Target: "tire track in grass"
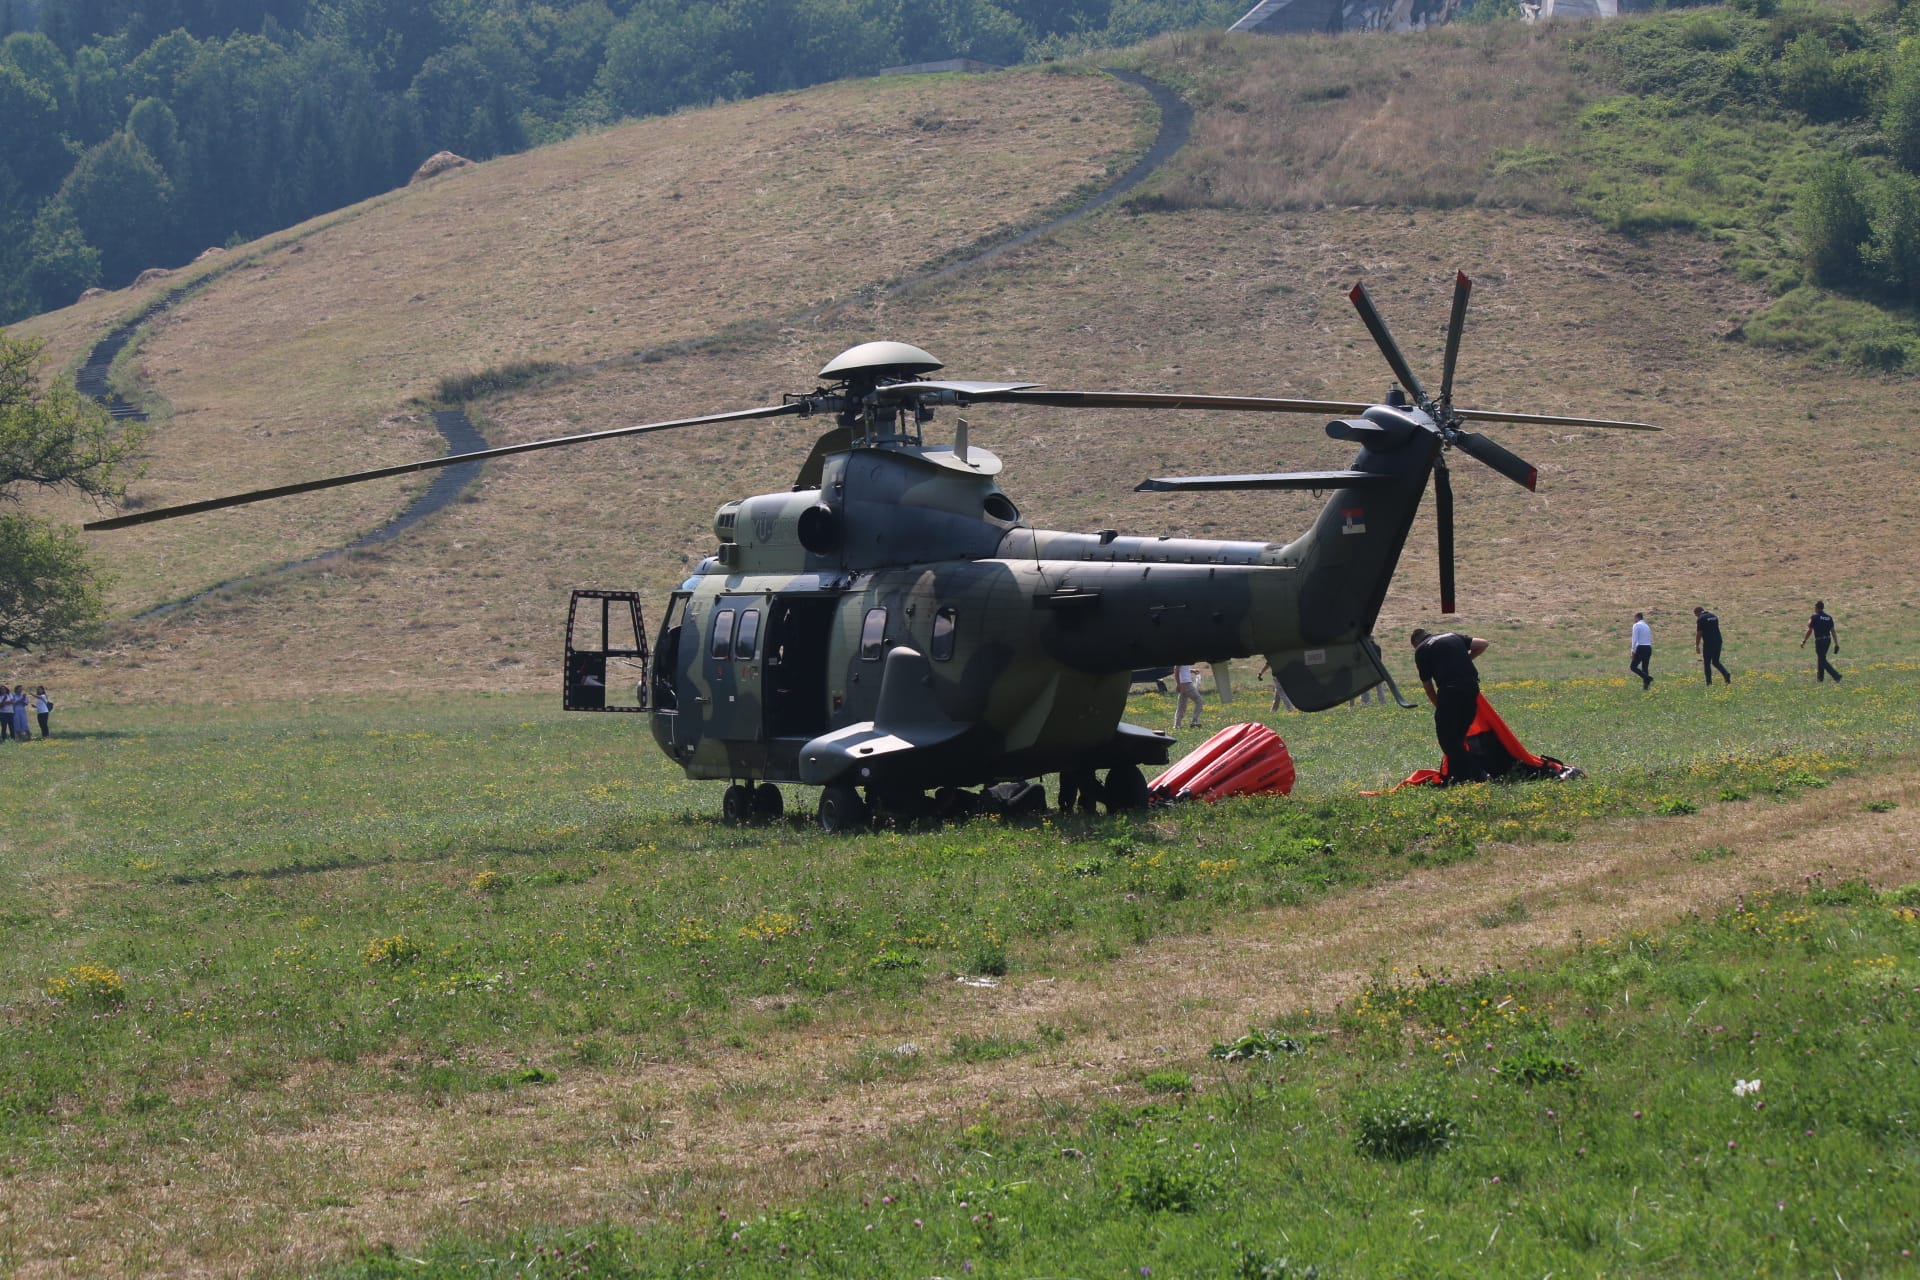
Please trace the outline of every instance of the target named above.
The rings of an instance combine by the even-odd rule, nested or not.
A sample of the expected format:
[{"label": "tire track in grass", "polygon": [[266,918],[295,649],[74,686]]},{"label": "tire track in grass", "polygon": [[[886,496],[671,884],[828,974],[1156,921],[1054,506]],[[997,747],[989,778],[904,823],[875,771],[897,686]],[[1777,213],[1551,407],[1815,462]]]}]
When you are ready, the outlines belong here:
[{"label": "tire track in grass", "polygon": [[[69,1224],[58,1250],[67,1267],[105,1270],[130,1238],[143,1241],[145,1266],[235,1276],[267,1266],[308,1269],[379,1239],[407,1248],[450,1233],[492,1240],[517,1227],[663,1218],[720,1204],[791,1203],[836,1187],[910,1172],[926,1134],[985,1116],[1008,1128],[1067,1117],[1101,1100],[1144,1101],[1137,1077],[1160,1066],[1217,1076],[1206,1047],[1283,1013],[1330,1010],[1390,967],[1464,973],[1519,967],[1585,939],[1652,929],[1812,875],[1900,884],[1920,877],[1920,762],[1910,758],[1782,803],[1720,803],[1696,815],[1596,824],[1571,844],[1488,846],[1474,859],[1290,906],[1219,920],[1207,934],[1157,939],[1116,960],[1010,978],[993,988],[937,983],[906,1007],[864,1010],[795,1031],[766,1032],[750,1047],[695,1044],[685,1061],[633,1062],[620,1069],[570,1069],[542,1090],[418,1099],[387,1094],[377,1108],[342,1108],[351,1070],[319,1062],[278,1088],[293,1120],[207,1162],[203,1151],[147,1151],[117,1176],[15,1181],[14,1220]],[[1067,1028],[1064,1041],[1024,1057],[981,1063],[948,1062],[941,1050],[963,1035],[1037,1039],[1040,1025]],[[849,1071],[860,1052],[910,1042],[920,1046],[922,1066],[900,1079]],[[296,1188],[325,1186],[331,1208],[259,1222],[250,1208]],[[1509,923],[1488,925],[1516,900],[1528,909]],[[20,1259],[24,1270],[56,1268],[52,1255]],[[1741,851],[1700,862],[1707,847]]]}]

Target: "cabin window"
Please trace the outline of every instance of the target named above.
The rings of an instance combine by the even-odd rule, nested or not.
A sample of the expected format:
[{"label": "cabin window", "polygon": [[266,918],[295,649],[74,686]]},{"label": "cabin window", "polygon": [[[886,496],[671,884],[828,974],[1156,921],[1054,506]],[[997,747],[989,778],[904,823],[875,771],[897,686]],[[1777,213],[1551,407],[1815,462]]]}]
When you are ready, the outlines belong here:
[{"label": "cabin window", "polygon": [[758,609],[750,609],[743,612],[739,619],[733,650],[734,657],[738,659],[751,660],[756,656],[758,636],[761,615]]},{"label": "cabin window", "polygon": [[732,646],[736,614],[731,608],[715,612],[713,616],[710,640],[710,656],[718,661],[726,659]]},{"label": "cabin window", "polygon": [[952,659],[954,653],[956,622],[956,610],[950,606],[939,609],[935,614],[930,649],[931,660],[944,662]]},{"label": "cabin window", "polygon": [[876,661],[883,657],[887,620],[887,610],[882,607],[871,609],[866,615],[862,629],[860,654],[863,660]]}]

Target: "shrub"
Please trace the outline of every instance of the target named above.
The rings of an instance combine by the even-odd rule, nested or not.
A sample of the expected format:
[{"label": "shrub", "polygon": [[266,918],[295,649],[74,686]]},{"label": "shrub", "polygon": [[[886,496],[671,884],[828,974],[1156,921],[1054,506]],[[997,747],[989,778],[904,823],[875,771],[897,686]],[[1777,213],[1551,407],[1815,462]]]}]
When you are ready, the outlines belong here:
[{"label": "shrub", "polygon": [[1907,172],[1920,173],[1920,41],[1909,41],[1891,70],[1885,101],[1886,105],[1881,122],[1896,160]]},{"label": "shrub", "polygon": [[1304,1051],[1304,1046],[1292,1039],[1276,1032],[1250,1028],[1248,1033],[1231,1042],[1216,1043],[1208,1051],[1209,1057],[1228,1062],[1257,1060],[1269,1061],[1280,1055],[1298,1053]]},{"label": "shrub", "polygon": [[986,976],[1004,976],[1009,970],[1009,961],[1004,942],[995,926],[990,921],[967,941],[961,965],[967,973]]},{"label": "shrub", "polygon": [[1446,1113],[1444,1099],[1431,1085],[1418,1085],[1410,1087],[1364,1090],[1348,1104],[1348,1116],[1359,1152],[1374,1158],[1403,1161],[1444,1151],[1459,1137],[1459,1125]]},{"label": "shrub", "polygon": [[423,949],[418,941],[402,933],[370,941],[363,950],[362,957],[367,966],[379,966],[383,965],[396,967],[411,964],[423,954]]},{"label": "shrub", "polygon": [[48,980],[46,990],[52,998],[71,1004],[111,1007],[120,1004],[124,1000],[125,986],[123,978],[113,968],[83,962]]},{"label": "shrub", "polygon": [[1191,1092],[1193,1088],[1192,1079],[1187,1073],[1175,1070],[1165,1069],[1149,1073],[1142,1081],[1143,1088],[1150,1093],[1183,1095]]},{"label": "shrub", "polygon": [[1222,1193],[1225,1182],[1202,1151],[1167,1143],[1131,1150],[1121,1157],[1116,1180],[1121,1201],[1128,1207],[1148,1212],[1193,1213]]},{"label": "shrub", "polygon": [[1540,1084],[1578,1079],[1582,1074],[1582,1069],[1574,1060],[1559,1057],[1543,1045],[1530,1045],[1503,1059],[1496,1069],[1502,1079],[1525,1084]]},{"label": "shrub", "polygon": [[1801,239],[1804,262],[1815,281],[1837,288],[1860,283],[1864,274],[1864,250],[1872,235],[1868,180],[1858,163],[1848,157],[1834,157],[1819,167],[1795,197],[1794,220]]},{"label": "shrub", "polygon": [[1278,1257],[1257,1252],[1247,1246],[1239,1245],[1240,1254],[1235,1274],[1238,1280],[1316,1280],[1320,1273],[1317,1267],[1310,1265],[1295,1266],[1286,1256]]}]

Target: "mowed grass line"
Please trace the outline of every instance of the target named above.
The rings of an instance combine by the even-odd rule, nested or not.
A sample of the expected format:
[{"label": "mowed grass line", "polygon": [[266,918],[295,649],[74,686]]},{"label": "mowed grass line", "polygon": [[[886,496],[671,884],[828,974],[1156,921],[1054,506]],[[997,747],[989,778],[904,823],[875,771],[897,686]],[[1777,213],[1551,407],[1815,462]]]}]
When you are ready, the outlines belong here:
[{"label": "mowed grass line", "polygon": [[[781,832],[726,830],[714,820],[716,789],[676,778],[631,717],[568,717],[519,697],[218,709],[126,708],[113,726],[62,716],[58,739],[11,745],[5,874],[0,880],[7,1082],[0,1100],[0,1159],[11,1176],[114,1186],[134,1168],[170,1167],[192,1149],[234,1150],[394,1103],[515,1097],[580,1073],[697,1062],[713,1046],[744,1048],[806,1028],[856,1027],[918,1005],[936,979],[1094,971],[1156,936],[1196,932],[1244,908],[1304,901],[1332,887],[1460,860],[1490,841],[1574,842],[1598,820],[1777,802],[1915,748],[1914,671],[1864,668],[1841,690],[1760,677],[1711,693],[1677,682],[1648,696],[1613,681],[1494,685],[1490,692],[1525,738],[1594,772],[1580,784],[1357,795],[1432,758],[1428,717],[1373,708],[1277,719],[1304,768],[1295,797],[1170,811],[1141,820],[1067,819],[1025,828],[991,823],[828,841],[797,818]],[[847,1084],[892,1076],[902,1060],[878,1049],[837,1066]],[[331,1194],[305,1172],[285,1210]],[[448,1115],[452,1142],[494,1108]],[[1150,696],[1135,709],[1150,724],[1172,708]]]}]

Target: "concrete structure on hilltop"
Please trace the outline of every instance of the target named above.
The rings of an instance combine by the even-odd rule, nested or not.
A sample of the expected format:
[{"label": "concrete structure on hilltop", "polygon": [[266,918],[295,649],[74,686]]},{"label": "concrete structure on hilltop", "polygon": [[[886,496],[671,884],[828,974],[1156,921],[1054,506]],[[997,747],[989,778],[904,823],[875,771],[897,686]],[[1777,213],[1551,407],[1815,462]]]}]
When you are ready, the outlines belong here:
[{"label": "concrete structure on hilltop", "polygon": [[[1260,0],[1228,30],[1272,34],[1382,30],[1398,31],[1423,29],[1449,22],[1468,0]],[[1521,0],[1521,19],[1529,22],[1554,18],[1612,18],[1622,11],[1651,7],[1652,0]]]},{"label": "concrete structure on hilltop", "polygon": [[1003,69],[997,65],[969,58],[952,58],[942,60],[884,68],[877,73],[881,75],[897,75],[943,73],[949,72],[988,73]]}]

